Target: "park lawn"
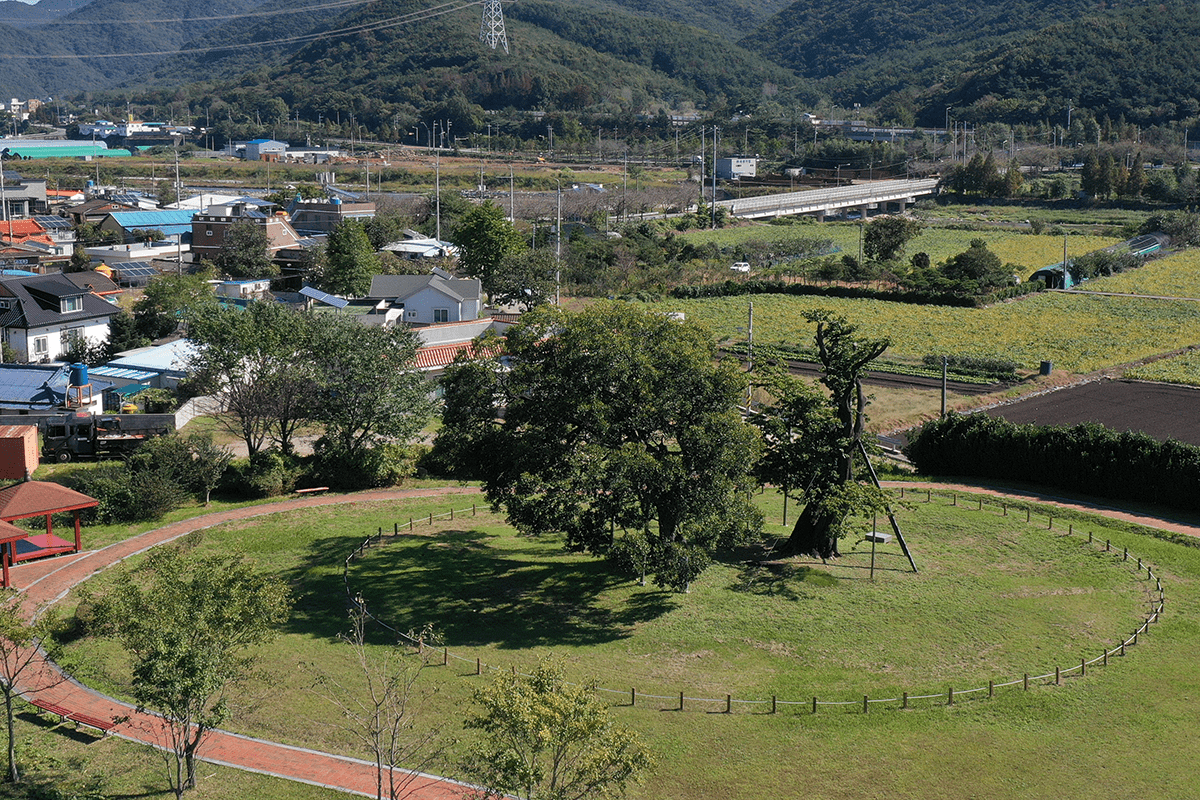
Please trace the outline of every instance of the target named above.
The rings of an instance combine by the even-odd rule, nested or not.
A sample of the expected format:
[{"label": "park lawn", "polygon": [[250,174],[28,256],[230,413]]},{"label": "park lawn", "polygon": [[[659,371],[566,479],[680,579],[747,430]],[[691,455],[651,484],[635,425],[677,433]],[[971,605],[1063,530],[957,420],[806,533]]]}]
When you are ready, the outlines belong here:
[{"label": "park lawn", "polygon": [[1193,305],[1173,301],[1051,293],[1043,293],[1016,301],[980,308],[926,306],[870,300],[766,294],[750,296],[661,301],[653,306],[664,311],[681,311],[690,319],[707,326],[719,341],[741,341],[748,302],[754,302],[755,343],[811,344],[816,328],[802,316],[810,310],[827,309],[859,326],[862,336],[890,338],[891,342],[886,358],[919,359],[928,354],[968,355],[1013,360],[1025,369],[1037,369],[1041,361],[1051,361],[1055,368],[1075,372],[1088,372],[1138,360],[1200,342],[1200,316]]},{"label": "park lawn", "polygon": [[[954,507],[935,497],[932,503],[915,502],[900,515],[921,572],[912,576],[894,543],[880,548],[875,584],[866,579],[870,548],[845,542],[845,557],[832,566],[800,562],[789,575],[745,567],[746,553],[731,553],[682,595],[612,578],[593,558],[563,553],[555,541],[518,536],[491,515],[470,516],[463,498],[292,512],[214,528],[200,547],[242,547],[266,568],[285,574],[297,589],[297,612],[281,637],[263,650],[264,677],[243,694],[254,705],[231,727],[255,735],[354,754],[348,734],[332,725],[331,707],[311,689],[315,670],[348,681],[353,674],[333,636],[344,627],[341,560],[365,534],[457,505],[459,514],[369,551],[350,571],[351,583],[375,613],[405,631],[433,621],[454,654],[448,667],[434,666],[421,681],[434,693],[422,718],[455,736],[475,685],[475,657],[494,668],[527,670],[547,653],[563,657],[572,678],[597,677],[618,721],[638,729],[660,756],[660,765],[635,797],[754,797],[803,790],[812,797],[1017,797],[1083,794],[1102,772],[1118,795],[1188,786],[1200,746],[1190,734],[1200,715],[1185,698],[1195,679],[1200,640],[1189,616],[1196,611],[1200,551],[1138,533],[1134,528],[1056,512],[1055,531],[1046,531],[1046,518]],[[1063,536],[1066,523],[1152,560],[1167,589],[1169,616],[1125,658],[1058,687],[1002,688],[992,701],[924,700],[905,713],[891,703],[861,715],[862,694],[880,697],[961,691],[1075,664],[1114,646],[1141,622],[1148,584],[1114,556]],[[87,640],[74,646],[93,661],[97,688],[121,692],[120,657]],[[762,496],[780,536],[778,497]],[[770,694],[798,703],[766,714]],[[850,704],[810,709],[812,694]],[[680,690],[687,696],[687,713],[674,712]],[[734,695],[733,715],[722,714],[725,694]],[[638,704],[629,708],[629,687],[638,688]],[[453,756],[442,767],[454,775]]]}]

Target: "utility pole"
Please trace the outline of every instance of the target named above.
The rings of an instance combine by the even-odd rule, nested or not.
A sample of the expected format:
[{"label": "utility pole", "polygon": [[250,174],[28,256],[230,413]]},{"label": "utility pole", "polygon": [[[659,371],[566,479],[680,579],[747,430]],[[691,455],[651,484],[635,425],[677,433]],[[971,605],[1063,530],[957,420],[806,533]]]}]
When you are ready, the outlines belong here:
[{"label": "utility pole", "polygon": [[436,236],[437,240],[441,243],[440,210],[440,149],[436,151],[435,162],[435,194]]},{"label": "utility pole", "polygon": [[560,305],[560,285],[561,263],[561,225],[562,227],[561,179],[558,180],[557,187],[556,232],[556,282],[555,305]]},{"label": "utility pole", "polygon": [[713,157],[712,180],[711,226],[711,228],[716,229],[717,175],[717,166],[718,134],[719,128],[714,125],[713,132]]},{"label": "utility pole", "polygon": [[515,198],[514,183],[513,168],[510,163],[510,210],[509,221],[515,224]]}]

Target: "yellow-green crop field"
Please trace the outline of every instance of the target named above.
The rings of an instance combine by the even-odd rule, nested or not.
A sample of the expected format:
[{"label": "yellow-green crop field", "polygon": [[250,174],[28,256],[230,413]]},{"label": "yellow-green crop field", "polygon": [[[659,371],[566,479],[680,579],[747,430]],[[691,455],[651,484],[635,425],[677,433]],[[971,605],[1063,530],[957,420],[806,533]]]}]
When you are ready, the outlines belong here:
[{"label": "yellow-green crop field", "polygon": [[917,359],[927,354],[970,355],[1010,359],[1031,370],[1044,360],[1053,361],[1054,367],[1082,373],[1133,361],[1200,342],[1200,304],[1150,299],[1046,293],[982,309],[911,305],[870,300],[768,295],[665,301],[655,307],[686,313],[687,317],[707,326],[719,339],[740,340],[746,335],[738,329],[746,324],[748,302],[754,302],[755,342],[812,345],[815,328],[802,317],[805,311],[824,307],[858,325],[864,336],[891,338],[890,356]]},{"label": "yellow-green crop field", "polygon": [[1120,274],[1088,281],[1079,288],[1084,290],[1114,292],[1145,295],[1200,298],[1200,250],[1190,249],[1148,262],[1145,266]]},{"label": "yellow-green crop field", "polygon": [[1170,358],[1157,361],[1130,369],[1125,373],[1125,377],[1141,380],[1147,380],[1200,386],[1200,352],[1194,351],[1189,352]]},{"label": "yellow-green crop field", "polygon": [[[1036,235],[1003,229],[979,231],[961,230],[929,227],[906,245],[906,256],[925,251],[935,265],[967,250],[972,239],[983,239],[1004,264],[1011,263],[1024,268],[1023,278],[1040,268],[1061,262],[1063,253],[1063,237]],[[845,253],[857,255],[859,244],[859,225],[852,223],[800,224],[792,227],[761,225],[747,226],[711,231],[694,231],[682,234],[692,241],[701,242],[712,241],[722,246],[732,246],[750,239],[781,240],[796,238],[828,238]],[[1069,235],[1067,239],[1068,257],[1078,256],[1118,243],[1118,238],[1092,235]]]}]

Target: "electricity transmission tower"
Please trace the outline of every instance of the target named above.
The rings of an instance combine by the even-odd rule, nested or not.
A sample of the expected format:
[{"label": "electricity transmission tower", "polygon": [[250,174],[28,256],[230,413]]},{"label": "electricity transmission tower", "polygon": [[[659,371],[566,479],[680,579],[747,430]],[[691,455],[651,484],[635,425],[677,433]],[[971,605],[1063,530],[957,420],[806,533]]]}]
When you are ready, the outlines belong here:
[{"label": "electricity transmission tower", "polygon": [[505,53],[509,55],[509,48],[507,40],[501,4],[501,0],[485,0],[483,7],[480,40],[489,45],[494,50],[498,44],[503,46]]}]

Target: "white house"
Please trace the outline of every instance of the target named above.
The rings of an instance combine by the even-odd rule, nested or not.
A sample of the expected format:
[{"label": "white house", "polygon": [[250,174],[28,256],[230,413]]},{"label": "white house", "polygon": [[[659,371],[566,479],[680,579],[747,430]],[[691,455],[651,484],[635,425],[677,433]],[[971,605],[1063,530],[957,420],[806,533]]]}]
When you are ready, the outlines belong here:
[{"label": "white house", "polygon": [[73,337],[80,337],[93,344],[108,340],[109,319],[118,311],[115,306],[61,276],[54,274],[0,279],[0,338],[14,350],[20,361],[49,361],[57,359],[69,349]]},{"label": "white house", "polygon": [[428,325],[478,319],[481,308],[481,287],[478,279],[462,279],[444,278],[437,275],[377,275],[372,278],[369,298],[388,301],[392,306],[403,308],[403,322],[412,325]]},{"label": "white house", "polygon": [[756,177],[757,158],[733,157],[735,158],[718,158],[716,164],[717,177],[724,180],[730,180]]}]

